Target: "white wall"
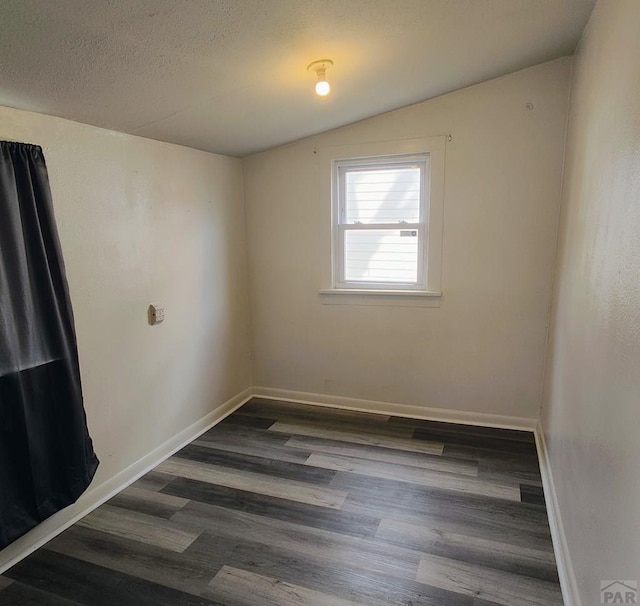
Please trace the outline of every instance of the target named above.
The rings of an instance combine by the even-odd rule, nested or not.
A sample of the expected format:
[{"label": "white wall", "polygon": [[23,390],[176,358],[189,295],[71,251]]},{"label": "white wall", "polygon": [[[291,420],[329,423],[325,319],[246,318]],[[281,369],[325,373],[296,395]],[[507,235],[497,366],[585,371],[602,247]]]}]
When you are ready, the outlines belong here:
[{"label": "white wall", "polygon": [[599,603],[599,580],[617,579],[640,580],[640,262],[640,4],[637,0],[600,0],[575,56],[563,204],[543,416],[543,423],[557,497],[577,586],[583,606]]},{"label": "white wall", "polygon": [[[55,212],[74,309],[85,404],[90,432],[101,464],[92,487],[103,484],[251,385],[248,298],[241,161],[172,145],[124,135],[47,116],[0,107],[0,138],[42,144],[48,166]],[[154,301],[165,304],[165,323],[152,327],[147,324],[147,306]],[[0,566],[9,549],[15,553],[30,541],[23,539],[0,554]]]},{"label": "white wall", "polygon": [[[244,159],[254,361],[254,385],[265,388],[378,401],[524,418],[537,418],[541,399],[543,364],[560,198],[562,161],[568,98],[570,59],[562,59]],[[445,211],[442,305],[437,308],[420,308],[322,305],[317,291],[329,284],[330,201],[319,196],[318,148],[330,145],[452,134],[446,153]]]}]

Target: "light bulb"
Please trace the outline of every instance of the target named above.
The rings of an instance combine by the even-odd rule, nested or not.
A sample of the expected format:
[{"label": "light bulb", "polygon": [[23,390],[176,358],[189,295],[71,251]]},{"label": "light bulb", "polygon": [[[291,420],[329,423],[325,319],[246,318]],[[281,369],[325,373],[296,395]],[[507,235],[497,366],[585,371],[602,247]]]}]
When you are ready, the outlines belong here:
[{"label": "light bulb", "polygon": [[330,90],[330,84],[325,80],[321,80],[316,83],[315,87],[315,91],[317,95],[321,96],[325,96],[329,94]]}]

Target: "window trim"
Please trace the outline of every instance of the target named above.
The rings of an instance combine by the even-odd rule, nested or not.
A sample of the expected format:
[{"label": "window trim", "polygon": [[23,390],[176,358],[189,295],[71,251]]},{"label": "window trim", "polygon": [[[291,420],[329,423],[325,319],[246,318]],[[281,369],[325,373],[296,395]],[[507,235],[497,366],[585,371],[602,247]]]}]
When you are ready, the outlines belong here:
[{"label": "window trim", "polygon": [[[358,304],[372,304],[379,305],[398,297],[405,297],[413,300],[416,305],[434,306],[434,300],[441,297],[442,236],[444,203],[444,168],[446,136],[331,146],[320,149],[321,178],[320,189],[322,205],[330,200],[330,230],[331,236],[329,261],[325,275],[325,287],[319,290],[323,303],[337,304],[336,295],[343,294],[348,301]],[[412,157],[429,154],[429,195],[424,204],[426,215],[424,223],[426,240],[423,247],[423,264],[426,283],[409,287],[401,283],[371,283],[341,282],[337,270],[337,252],[339,244],[339,208],[337,200],[336,166],[350,162],[360,164],[368,161],[372,164],[380,163],[381,158],[386,159],[396,156]],[[351,304],[346,301],[339,304]]]}]

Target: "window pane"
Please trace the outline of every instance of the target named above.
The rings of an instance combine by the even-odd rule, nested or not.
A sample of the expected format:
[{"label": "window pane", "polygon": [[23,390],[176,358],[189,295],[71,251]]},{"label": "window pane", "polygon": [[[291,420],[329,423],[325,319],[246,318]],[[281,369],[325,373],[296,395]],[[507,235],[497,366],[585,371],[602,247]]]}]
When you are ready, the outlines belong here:
[{"label": "window pane", "polygon": [[417,283],[418,269],[418,232],[414,230],[370,230],[348,230],[344,231],[345,239],[345,281],[354,282],[413,283]]},{"label": "window pane", "polygon": [[395,223],[402,221],[417,223],[420,219],[420,181],[421,171],[419,167],[400,166],[380,169],[362,170],[347,170],[345,174],[345,219],[347,223],[359,222],[364,223]]}]

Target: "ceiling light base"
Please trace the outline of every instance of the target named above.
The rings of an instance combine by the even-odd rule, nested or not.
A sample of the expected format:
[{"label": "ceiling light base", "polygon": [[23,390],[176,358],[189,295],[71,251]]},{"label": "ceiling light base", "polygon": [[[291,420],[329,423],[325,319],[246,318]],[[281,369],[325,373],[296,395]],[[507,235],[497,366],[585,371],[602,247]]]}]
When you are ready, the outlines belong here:
[{"label": "ceiling light base", "polygon": [[307,67],[307,71],[313,71],[317,73],[321,70],[326,71],[327,67],[333,66],[334,62],[329,59],[323,59],[311,62]]}]

